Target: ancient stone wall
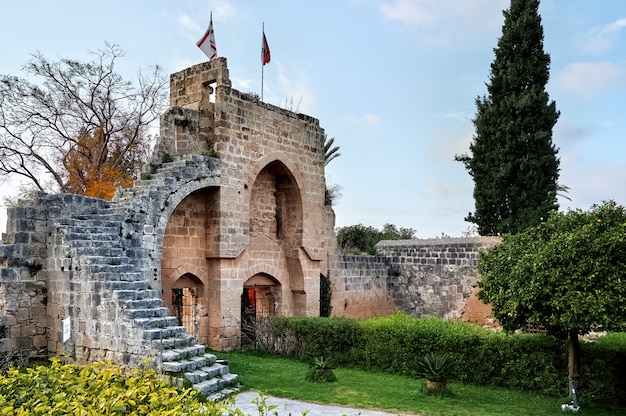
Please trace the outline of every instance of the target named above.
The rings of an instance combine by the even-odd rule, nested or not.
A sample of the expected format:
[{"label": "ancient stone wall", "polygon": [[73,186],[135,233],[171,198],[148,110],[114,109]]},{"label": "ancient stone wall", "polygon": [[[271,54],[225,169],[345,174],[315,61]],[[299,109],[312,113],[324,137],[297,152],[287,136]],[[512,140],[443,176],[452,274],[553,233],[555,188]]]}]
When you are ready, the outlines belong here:
[{"label": "ancient stone wall", "polygon": [[27,351],[34,355],[46,355],[49,330],[49,321],[46,311],[48,296],[45,275],[42,271],[47,253],[46,247],[47,235],[47,207],[34,204],[28,206],[21,206],[8,210],[7,231],[0,246],[0,351],[17,350]]},{"label": "ancient stone wall", "polygon": [[387,258],[380,256],[341,256],[337,258],[335,274],[331,270],[331,286],[332,294],[331,298],[332,316],[338,316],[354,318],[360,318],[387,315],[397,310],[395,303],[388,290],[388,269]]},{"label": "ancient stone wall", "polygon": [[380,316],[399,310],[416,317],[431,316],[485,323],[489,321],[490,309],[475,298],[478,279],[477,265],[479,252],[497,244],[498,238],[473,238],[384,241],[377,244],[378,256],[338,256],[335,279],[330,275],[333,286],[332,313],[336,316],[359,317]]},{"label": "ancient stone wall", "polygon": [[477,238],[439,239],[389,241],[378,243],[377,248],[379,253],[388,259],[389,271],[388,289],[398,308],[413,316],[436,316],[444,318],[462,318],[468,301],[476,291],[479,277],[477,270],[479,252],[499,243],[499,238],[478,237]]}]

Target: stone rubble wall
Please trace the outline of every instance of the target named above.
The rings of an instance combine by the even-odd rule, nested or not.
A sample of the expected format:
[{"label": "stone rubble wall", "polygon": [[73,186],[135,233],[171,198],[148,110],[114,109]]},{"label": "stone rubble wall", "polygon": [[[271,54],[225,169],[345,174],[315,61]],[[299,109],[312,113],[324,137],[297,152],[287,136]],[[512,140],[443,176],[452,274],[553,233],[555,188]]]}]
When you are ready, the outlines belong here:
[{"label": "stone rubble wall", "polygon": [[399,310],[416,317],[431,316],[452,319],[459,319],[486,324],[490,321],[490,309],[476,298],[477,284],[479,279],[477,265],[480,251],[488,249],[500,241],[497,237],[384,241],[377,244],[378,256],[339,256],[335,279],[331,277],[333,284],[332,314],[336,316],[359,317],[380,316]]},{"label": "stone rubble wall", "polygon": [[355,318],[362,318],[387,315],[397,310],[395,303],[388,290],[388,267],[385,256],[345,256],[341,255],[337,257],[335,277],[331,274],[331,296],[332,316],[337,316]]}]

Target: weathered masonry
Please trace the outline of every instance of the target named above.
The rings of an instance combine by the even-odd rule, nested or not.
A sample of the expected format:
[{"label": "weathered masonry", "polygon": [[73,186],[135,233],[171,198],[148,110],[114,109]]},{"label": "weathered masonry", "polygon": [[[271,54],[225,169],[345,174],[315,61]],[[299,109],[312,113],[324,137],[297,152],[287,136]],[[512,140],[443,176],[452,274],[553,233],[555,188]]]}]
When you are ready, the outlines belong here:
[{"label": "weathered masonry", "polygon": [[[0,291],[0,334],[3,349],[20,348],[44,354],[70,354],[81,362],[107,358],[132,365],[152,356],[167,370],[174,372],[203,368],[214,358],[202,358],[203,344],[219,350],[240,346],[242,321],[275,314],[310,316],[319,315],[319,280],[327,255],[327,242],[333,234],[330,207],[326,205],[323,144],[324,133],[316,119],[275,107],[231,88],[225,58],[221,58],[172,74],[170,83],[171,107],[161,118],[161,132],[150,167],[131,189],[121,190],[111,202],[74,195],[40,195],[9,211],[8,227],[1,246]],[[199,356],[188,370],[177,363]],[[63,328],[63,320],[72,324]]]},{"label": "weathered masonry", "polygon": [[430,316],[489,324],[491,311],[489,307],[481,303],[475,296],[479,279],[477,265],[480,252],[488,249],[499,242],[499,237],[477,237],[475,238],[447,238],[412,240],[383,241],[377,244],[378,256],[338,256],[334,265],[333,294],[332,310],[334,315],[352,317],[383,316],[398,310],[417,317]]},{"label": "weathered masonry", "polygon": [[278,315],[319,316],[321,273],[331,278],[333,316],[359,317],[384,315],[400,309],[416,316],[429,315],[454,318],[467,315],[475,288],[477,252],[495,243],[489,239],[421,240],[379,244],[380,256],[352,258],[338,254],[334,232],[334,213],[327,198],[324,174],[324,132],[318,120],[264,103],[231,87],[225,58],[221,58],[172,74],[170,82],[170,109],[161,117],[161,128],[151,164],[130,189],[119,190],[112,202],[68,194],[41,194],[9,210],[7,229],[0,247],[0,350],[19,349],[42,355],[67,354],[84,363],[105,358],[133,366],[148,356],[168,373],[184,374],[202,391],[211,392],[237,380],[216,357],[204,353],[205,346],[220,350],[241,346],[243,326],[259,317]]}]

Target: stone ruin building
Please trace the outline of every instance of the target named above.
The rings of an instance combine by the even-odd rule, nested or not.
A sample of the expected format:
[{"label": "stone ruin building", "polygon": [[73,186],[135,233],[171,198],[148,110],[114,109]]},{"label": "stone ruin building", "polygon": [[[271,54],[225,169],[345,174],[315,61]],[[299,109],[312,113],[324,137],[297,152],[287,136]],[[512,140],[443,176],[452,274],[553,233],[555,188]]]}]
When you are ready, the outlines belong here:
[{"label": "stone ruin building", "polygon": [[160,135],[149,167],[130,189],[119,190],[112,201],[67,194],[41,194],[8,210],[7,231],[0,246],[0,351],[19,349],[34,355],[67,355],[82,363],[106,359],[132,366],[149,357],[164,371],[187,376],[199,390],[209,393],[233,383],[238,379],[214,355],[205,353],[205,345],[216,350],[238,348],[242,341],[242,324],[256,317],[284,316],[320,316],[320,275],[331,279],[333,316],[362,317],[382,315],[401,310],[416,316],[432,315],[450,318],[484,319],[486,315],[475,301],[477,252],[496,243],[489,239],[422,240],[379,243],[379,257],[344,256],[337,250],[332,207],[327,197],[324,173],[324,132],[316,118],[282,109],[231,88],[226,59],[221,57],[170,75],[170,108],[161,118]]}]

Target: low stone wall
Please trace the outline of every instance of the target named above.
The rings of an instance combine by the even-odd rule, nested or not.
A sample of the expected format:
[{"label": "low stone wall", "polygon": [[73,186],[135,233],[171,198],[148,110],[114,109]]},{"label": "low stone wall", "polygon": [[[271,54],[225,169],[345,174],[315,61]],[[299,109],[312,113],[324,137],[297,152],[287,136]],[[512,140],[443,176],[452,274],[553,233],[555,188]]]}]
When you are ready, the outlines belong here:
[{"label": "low stone wall", "polygon": [[359,318],[388,315],[397,309],[388,290],[388,268],[385,257],[371,256],[339,256],[336,265],[336,278],[331,277],[331,285],[332,295],[331,299],[332,311],[332,316]]},{"label": "low stone wall", "polygon": [[333,281],[332,316],[361,317],[381,316],[399,310],[416,317],[431,316],[453,319],[460,319],[489,324],[490,309],[476,298],[477,284],[479,279],[477,265],[480,251],[488,249],[500,241],[496,236],[471,238],[382,241],[377,246],[378,256],[339,256]]},{"label": "low stone wall", "polygon": [[439,239],[388,241],[377,244],[378,253],[388,258],[389,270],[389,291],[399,309],[413,316],[436,316],[444,318],[462,318],[468,301],[475,292],[479,278],[477,268],[480,251],[491,247],[499,242],[499,238],[489,237],[479,237],[475,238]]},{"label": "low stone wall", "polygon": [[47,354],[47,327],[46,308],[47,300],[45,282],[33,281],[25,282],[0,282],[0,352],[28,350],[33,356]]}]

